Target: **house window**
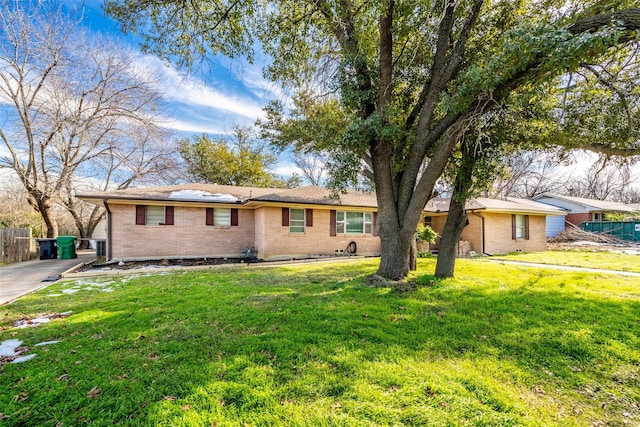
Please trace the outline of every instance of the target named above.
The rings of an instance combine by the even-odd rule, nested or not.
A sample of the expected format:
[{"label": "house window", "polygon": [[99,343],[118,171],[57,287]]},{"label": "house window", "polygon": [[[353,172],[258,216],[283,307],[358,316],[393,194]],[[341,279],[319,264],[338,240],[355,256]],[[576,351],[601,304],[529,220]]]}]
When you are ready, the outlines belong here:
[{"label": "house window", "polygon": [[529,216],[525,215],[514,214],[512,217],[512,240],[529,240]]},{"label": "house window", "polygon": [[423,225],[426,227],[427,226],[431,228],[433,228],[433,217],[431,216],[425,216]]},{"label": "house window", "polygon": [[604,214],[602,213],[593,213],[593,221],[596,222],[600,222],[604,220]]},{"label": "house window", "polygon": [[238,209],[232,208],[206,208],[206,226],[238,226]]},{"label": "house window", "polygon": [[136,205],[136,225],[174,225],[174,206],[154,206]]},{"label": "house window", "polygon": [[214,211],[214,226],[231,226],[231,208],[215,208]]},{"label": "house window", "polygon": [[156,225],[165,223],[165,207],[161,206],[147,206],[146,209],[146,216],[145,214],[146,219],[145,223],[148,225]]},{"label": "house window", "polygon": [[524,231],[525,227],[524,220],[524,215],[515,215],[516,225],[515,224],[516,235],[516,239],[524,239]]},{"label": "house window", "polygon": [[340,234],[372,234],[373,214],[370,212],[360,212],[338,211],[336,213],[336,232]]},{"label": "house window", "polygon": [[305,209],[295,209],[291,208],[293,209],[289,209],[289,229],[290,233],[305,233]]}]

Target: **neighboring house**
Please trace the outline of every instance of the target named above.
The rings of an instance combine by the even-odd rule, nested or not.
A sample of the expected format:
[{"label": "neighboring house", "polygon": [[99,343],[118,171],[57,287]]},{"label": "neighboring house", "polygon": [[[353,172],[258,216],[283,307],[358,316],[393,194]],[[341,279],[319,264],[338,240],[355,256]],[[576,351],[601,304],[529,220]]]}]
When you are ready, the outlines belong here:
[{"label": "neighboring house", "polygon": [[[563,218],[565,214],[563,210],[530,200],[509,198],[504,200],[478,198],[467,201],[465,206],[469,222],[462,232],[458,249],[458,256],[465,256],[473,252],[480,254],[493,254],[520,251],[527,252],[546,251],[546,219],[550,216],[557,216]],[[442,235],[449,207],[450,199],[433,199],[426,204],[425,211],[425,225],[430,225],[438,234]],[[431,248],[436,251],[439,247],[440,239]]]},{"label": "neighboring house", "polygon": [[637,215],[636,216],[640,215],[640,203],[633,203],[626,205],[635,211],[633,212]]},{"label": "neighboring house", "polygon": [[380,240],[377,235],[376,218],[377,205],[374,193],[351,191],[337,199],[331,198],[328,190],[320,187],[306,187],[294,189],[272,189],[199,184],[186,185],[133,189],[77,195],[79,199],[104,207],[107,213],[106,248],[107,259],[128,260],[212,257],[239,257],[242,251],[254,247],[259,258],[269,260],[334,254],[355,249],[356,253],[362,255],[380,255]]},{"label": "neighboring house", "polygon": [[549,217],[547,221],[547,237],[555,236],[565,230],[565,222],[580,227],[580,222],[597,222],[605,220],[608,213],[630,213],[636,211],[632,206],[621,203],[583,198],[544,193],[533,198],[535,201],[563,209],[567,212],[566,218],[561,222],[559,218],[553,217]]}]

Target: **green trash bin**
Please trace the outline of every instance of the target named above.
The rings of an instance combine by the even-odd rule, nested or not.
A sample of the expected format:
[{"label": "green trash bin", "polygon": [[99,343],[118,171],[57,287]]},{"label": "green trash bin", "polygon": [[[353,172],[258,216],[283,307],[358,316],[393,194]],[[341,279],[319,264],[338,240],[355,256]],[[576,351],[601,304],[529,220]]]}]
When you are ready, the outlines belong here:
[{"label": "green trash bin", "polygon": [[56,242],[58,250],[58,259],[72,259],[77,258],[76,250],[76,246],[77,238],[74,236],[59,236],[56,238]]}]

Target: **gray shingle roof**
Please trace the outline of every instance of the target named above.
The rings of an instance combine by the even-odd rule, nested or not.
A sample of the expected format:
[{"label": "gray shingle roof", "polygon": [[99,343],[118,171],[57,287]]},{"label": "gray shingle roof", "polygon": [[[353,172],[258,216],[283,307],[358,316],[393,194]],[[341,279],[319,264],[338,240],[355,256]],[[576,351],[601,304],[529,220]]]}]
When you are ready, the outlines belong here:
[{"label": "gray shingle roof", "polygon": [[[509,213],[525,213],[547,215],[566,215],[565,211],[561,209],[541,203],[526,199],[509,198],[505,199],[475,198],[467,201],[465,204],[465,210],[483,210],[492,212]],[[430,200],[425,207],[425,211],[434,213],[443,212],[448,212],[449,208],[450,199],[444,199],[443,198]]]},{"label": "gray shingle roof", "polygon": [[312,186],[290,189],[281,189],[205,184],[186,184],[182,185],[141,188],[82,194],[78,194],[79,198],[89,201],[96,201],[106,199],[112,200],[163,201],[171,201],[214,202],[229,203],[232,199],[241,204],[267,202],[309,204],[339,206],[351,206],[376,208],[377,204],[375,194],[352,190],[340,195],[338,199],[332,198],[330,190],[323,187]]},{"label": "gray shingle roof", "polygon": [[628,212],[632,212],[637,209],[633,207],[622,203],[585,198],[545,193],[538,196],[534,197],[535,200],[547,198],[568,201],[585,207],[590,211]]}]

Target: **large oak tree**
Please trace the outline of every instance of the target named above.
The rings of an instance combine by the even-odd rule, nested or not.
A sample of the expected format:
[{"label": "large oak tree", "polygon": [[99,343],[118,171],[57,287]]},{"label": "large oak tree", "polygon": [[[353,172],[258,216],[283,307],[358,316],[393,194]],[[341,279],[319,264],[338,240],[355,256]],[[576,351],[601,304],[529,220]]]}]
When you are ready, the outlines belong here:
[{"label": "large oak tree", "polygon": [[[273,60],[266,70],[266,76],[295,89],[307,90],[311,86],[319,96],[333,94],[350,121],[344,132],[333,139],[344,155],[335,157],[348,170],[354,159],[361,159],[374,183],[379,205],[378,221],[382,250],[378,274],[388,279],[400,279],[408,274],[415,231],[423,209],[460,139],[479,117],[501,106],[513,91],[575,69],[586,59],[598,59],[610,49],[635,39],[640,22],[640,9],[634,9],[631,1],[606,2],[445,0],[439,1],[390,0],[365,1],[361,0],[205,1],[173,2],[169,1],[107,0],[107,11],[122,21],[125,28],[148,34],[146,47],[162,54],[189,62],[210,53],[245,54],[259,41]],[[626,149],[637,150],[637,144]],[[596,148],[607,149],[606,143]]]}]

